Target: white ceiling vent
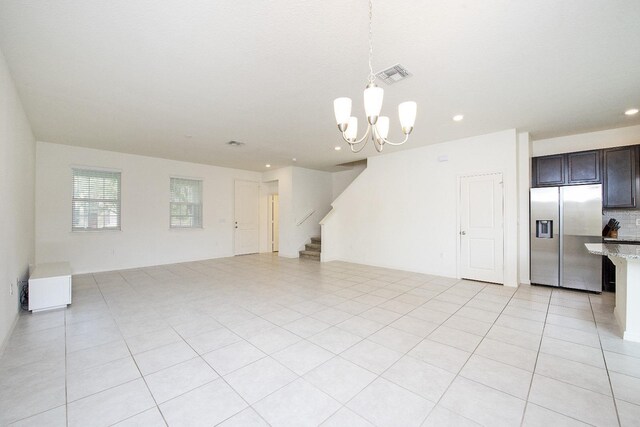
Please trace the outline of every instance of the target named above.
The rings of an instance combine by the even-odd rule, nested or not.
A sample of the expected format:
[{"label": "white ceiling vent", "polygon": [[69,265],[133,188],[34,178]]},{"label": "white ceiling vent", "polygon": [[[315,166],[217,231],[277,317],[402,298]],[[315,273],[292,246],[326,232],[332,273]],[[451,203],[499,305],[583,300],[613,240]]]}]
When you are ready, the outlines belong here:
[{"label": "white ceiling vent", "polygon": [[240,147],[244,145],[245,145],[245,143],[233,140],[226,142],[226,145],[228,145],[232,147]]},{"label": "white ceiling vent", "polygon": [[406,68],[399,64],[393,66],[381,71],[376,74],[376,77],[381,80],[390,85],[399,81],[406,79],[412,75]]}]

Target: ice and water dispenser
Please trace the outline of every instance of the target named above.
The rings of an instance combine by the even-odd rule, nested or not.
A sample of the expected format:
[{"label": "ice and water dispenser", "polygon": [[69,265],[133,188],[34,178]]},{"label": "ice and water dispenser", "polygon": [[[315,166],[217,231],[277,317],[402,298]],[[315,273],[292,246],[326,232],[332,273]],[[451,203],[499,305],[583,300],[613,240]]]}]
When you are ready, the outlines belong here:
[{"label": "ice and water dispenser", "polygon": [[553,220],[536,220],[536,238],[542,238],[549,239],[553,238]]}]

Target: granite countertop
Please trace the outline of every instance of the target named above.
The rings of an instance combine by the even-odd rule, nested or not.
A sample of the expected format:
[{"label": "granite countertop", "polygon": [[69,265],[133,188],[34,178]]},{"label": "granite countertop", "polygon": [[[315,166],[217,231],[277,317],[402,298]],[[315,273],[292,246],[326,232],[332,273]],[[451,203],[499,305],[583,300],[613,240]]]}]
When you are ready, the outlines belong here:
[{"label": "granite countertop", "polygon": [[640,243],[640,241],[638,238],[624,237],[613,238],[609,237],[603,237],[603,241],[608,242],[606,243],[620,242],[624,243],[625,242],[631,242]]},{"label": "granite countertop", "polygon": [[640,245],[603,243],[586,243],[585,246],[590,253],[597,255],[613,256],[626,259],[640,260]]}]

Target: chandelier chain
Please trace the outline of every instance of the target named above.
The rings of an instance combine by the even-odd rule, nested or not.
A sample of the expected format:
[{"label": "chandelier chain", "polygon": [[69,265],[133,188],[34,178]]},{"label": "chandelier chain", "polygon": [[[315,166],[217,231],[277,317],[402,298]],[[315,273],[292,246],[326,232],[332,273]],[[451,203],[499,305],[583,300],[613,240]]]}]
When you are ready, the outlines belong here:
[{"label": "chandelier chain", "polygon": [[381,152],[385,144],[396,145],[401,145],[405,143],[413,129],[416,113],[416,103],[412,101],[401,103],[398,107],[400,122],[404,138],[401,142],[392,142],[387,139],[389,124],[389,118],[385,116],[380,116],[384,90],[375,84],[376,76],[373,71],[372,61],[373,55],[373,35],[372,31],[373,11],[373,0],[368,0],[369,11],[368,41],[369,45],[368,60],[369,72],[367,85],[364,92],[365,110],[367,117],[367,125],[365,133],[360,139],[357,135],[357,118],[351,115],[352,100],[345,97],[334,99],[334,112],[336,117],[338,128],[342,135],[343,140],[348,143],[350,150],[354,153],[358,153],[364,149],[370,138],[376,151]]},{"label": "chandelier chain", "polygon": [[375,76],[373,72],[372,64],[373,48],[372,25],[372,0],[369,0],[369,31],[368,35],[369,47],[369,57],[368,61],[369,69],[369,78],[368,76],[369,83],[373,83],[375,79]]}]

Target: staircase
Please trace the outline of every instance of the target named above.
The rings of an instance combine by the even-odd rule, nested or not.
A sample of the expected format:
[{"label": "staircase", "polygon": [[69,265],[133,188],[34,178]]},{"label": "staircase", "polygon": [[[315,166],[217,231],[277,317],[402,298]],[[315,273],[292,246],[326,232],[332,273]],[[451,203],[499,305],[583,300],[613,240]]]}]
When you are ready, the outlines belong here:
[{"label": "staircase", "polygon": [[321,247],[321,237],[311,237],[311,243],[305,244],[305,250],[299,251],[299,257],[302,259],[308,259],[320,261]]}]

